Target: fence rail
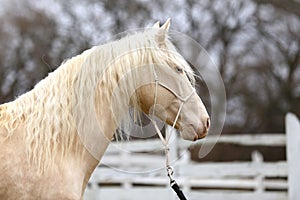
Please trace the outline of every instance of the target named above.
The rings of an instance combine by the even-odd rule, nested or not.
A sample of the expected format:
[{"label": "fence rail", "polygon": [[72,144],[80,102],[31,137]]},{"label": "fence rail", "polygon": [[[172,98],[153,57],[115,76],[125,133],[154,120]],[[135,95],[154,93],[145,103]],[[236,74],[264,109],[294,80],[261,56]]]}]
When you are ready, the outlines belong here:
[{"label": "fence rail", "polygon": [[[192,144],[178,138],[173,144],[172,151],[176,147],[175,151],[171,154],[176,157],[174,163],[176,180],[181,186],[189,199],[249,199],[253,200],[253,198],[265,200],[270,199],[288,199],[293,200],[300,199],[299,194],[299,183],[300,179],[299,175],[291,180],[289,178],[299,172],[299,159],[295,159],[300,155],[300,141],[296,139],[300,134],[299,121],[292,115],[288,115],[286,121],[287,127],[292,127],[292,131],[287,128],[287,134],[225,135],[218,138],[218,143],[237,144],[247,146],[287,146],[288,161],[283,160],[274,162],[265,162],[260,152],[256,151],[252,152],[252,160],[247,162],[210,162],[200,163],[192,161],[189,151],[185,151]],[[110,145],[98,168],[94,171],[85,194],[85,199],[89,200],[96,199],[125,200],[146,199],[176,199],[174,193],[170,190],[164,167],[165,160],[161,143],[158,139],[142,141],[125,141]],[[217,138],[208,138],[205,143],[214,142]],[[197,146],[202,144],[201,140],[193,145]],[[297,169],[291,169],[292,166],[297,166]]]}]

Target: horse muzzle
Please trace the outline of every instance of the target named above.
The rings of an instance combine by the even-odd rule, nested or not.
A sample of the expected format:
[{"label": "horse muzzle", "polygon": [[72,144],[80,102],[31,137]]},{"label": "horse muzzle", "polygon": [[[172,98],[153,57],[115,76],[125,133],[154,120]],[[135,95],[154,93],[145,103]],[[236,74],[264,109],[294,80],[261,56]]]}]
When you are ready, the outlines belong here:
[{"label": "horse muzzle", "polygon": [[205,138],[208,133],[210,126],[210,119],[207,117],[206,119],[199,123],[195,125],[196,124],[191,124],[183,125],[181,129],[181,134],[182,138],[186,140],[195,141],[200,139]]}]

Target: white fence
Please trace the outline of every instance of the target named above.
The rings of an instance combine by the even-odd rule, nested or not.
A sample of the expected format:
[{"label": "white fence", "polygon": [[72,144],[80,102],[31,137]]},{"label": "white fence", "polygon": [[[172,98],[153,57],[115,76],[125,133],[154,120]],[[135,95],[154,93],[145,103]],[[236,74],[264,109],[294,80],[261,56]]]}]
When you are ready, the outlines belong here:
[{"label": "white fence", "polygon": [[[287,161],[265,162],[260,152],[256,151],[252,152],[252,161],[246,162],[222,162],[200,163],[191,161],[189,151],[185,151],[191,144],[178,138],[177,140],[172,142],[172,156],[175,161],[173,165],[175,168],[175,178],[183,190],[188,199],[193,200],[205,199],[206,200],[228,199],[232,200],[237,199],[257,199],[262,200],[266,199],[279,200],[288,199],[293,200],[300,199],[300,163],[299,159],[300,151],[300,127],[298,119],[293,114],[288,114],[286,118],[286,126],[287,134],[227,135],[221,136],[218,140],[219,143],[228,143],[249,146],[287,146]],[[151,140],[123,142],[111,145],[102,160],[101,164],[94,172],[90,180],[89,186],[86,191],[85,196],[86,200],[102,199],[117,200],[153,200],[168,199],[173,200],[177,199],[173,191],[171,191],[164,167],[165,160],[162,149],[161,142],[156,139]],[[210,141],[206,139],[206,143],[213,142],[214,138]],[[201,145],[201,140],[194,145]]]}]

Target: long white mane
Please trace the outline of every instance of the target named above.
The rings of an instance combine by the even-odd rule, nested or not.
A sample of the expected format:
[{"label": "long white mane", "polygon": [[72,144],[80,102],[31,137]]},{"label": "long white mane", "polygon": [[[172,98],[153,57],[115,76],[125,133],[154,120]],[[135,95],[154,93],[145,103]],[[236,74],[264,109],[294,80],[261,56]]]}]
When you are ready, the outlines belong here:
[{"label": "long white mane", "polygon": [[[130,71],[133,66],[155,63],[171,66],[176,59],[170,54],[167,59],[165,50],[176,52],[175,48],[167,38],[164,44],[158,44],[155,40],[155,35],[156,31],[151,29],[146,31],[127,36],[117,41],[94,47],[64,62],[58,69],[51,73],[44,79],[37,84],[34,89],[24,94],[12,102],[0,105],[0,127],[5,127],[8,134],[0,136],[0,138],[9,138],[13,133],[19,129],[23,129],[26,142],[26,150],[29,160],[38,166],[41,171],[46,171],[56,160],[63,160],[72,152],[81,155],[84,150],[78,138],[76,126],[84,122],[85,112],[96,105],[85,103],[93,98],[93,102],[106,102],[110,100],[113,90],[122,76]],[[119,98],[119,109],[122,109],[123,105],[128,103],[126,98]],[[82,114],[81,118],[74,119],[74,108]],[[192,71],[187,63],[180,61],[184,66],[186,71],[192,74]],[[125,88],[133,88],[135,84],[133,79]],[[138,101],[133,99],[133,103],[134,107],[138,105]],[[81,124],[84,126],[89,126],[89,124]],[[124,109],[123,113],[128,113]]]}]

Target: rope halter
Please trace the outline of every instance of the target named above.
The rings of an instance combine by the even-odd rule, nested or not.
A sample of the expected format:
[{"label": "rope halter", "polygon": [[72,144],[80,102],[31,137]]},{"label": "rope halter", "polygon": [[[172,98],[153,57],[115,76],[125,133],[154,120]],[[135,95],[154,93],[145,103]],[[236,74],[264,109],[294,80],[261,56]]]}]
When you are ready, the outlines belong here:
[{"label": "rope halter", "polygon": [[[173,89],[169,87],[165,84],[160,81],[157,73],[154,66],[152,64],[152,68],[154,77],[155,89],[154,98],[153,111],[151,115],[154,116],[155,112],[155,107],[157,103],[157,100],[158,86],[160,86],[166,89],[173,94],[176,98],[180,100],[180,104],[174,121],[172,127],[174,128],[177,122],[181,112],[183,106],[185,102],[187,102],[190,97],[194,94],[195,94],[195,90],[192,86],[190,87],[191,91],[187,95],[182,97],[180,94]],[[174,170],[172,166],[170,165],[169,154],[170,149],[169,146],[169,141],[170,137],[168,138],[164,138],[164,137],[161,132],[157,125],[155,120],[150,116],[151,117],[148,117],[151,121],[155,128],[155,130],[159,137],[164,147],[164,150],[166,158],[166,166],[167,174],[170,180],[170,184],[173,189],[181,200],[185,200],[186,199],[183,194],[173,177]]]}]

